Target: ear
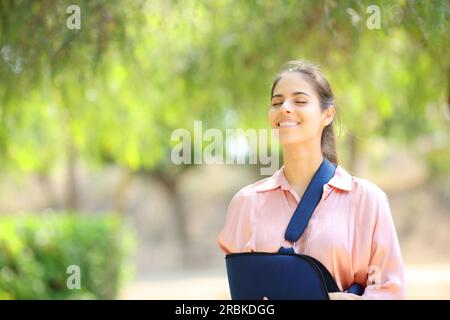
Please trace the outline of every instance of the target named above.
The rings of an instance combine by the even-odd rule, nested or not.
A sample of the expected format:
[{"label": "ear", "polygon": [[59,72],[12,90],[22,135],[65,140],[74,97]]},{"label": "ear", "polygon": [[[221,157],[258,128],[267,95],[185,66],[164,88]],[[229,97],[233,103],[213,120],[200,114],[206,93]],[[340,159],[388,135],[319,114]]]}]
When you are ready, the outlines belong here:
[{"label": "ear", "polygon": [[333,120],[336,113],[336,110],[334,106],[332,105],[330,105],[324,112],[324,117],[323,122],[324,126],[328,126]]}]

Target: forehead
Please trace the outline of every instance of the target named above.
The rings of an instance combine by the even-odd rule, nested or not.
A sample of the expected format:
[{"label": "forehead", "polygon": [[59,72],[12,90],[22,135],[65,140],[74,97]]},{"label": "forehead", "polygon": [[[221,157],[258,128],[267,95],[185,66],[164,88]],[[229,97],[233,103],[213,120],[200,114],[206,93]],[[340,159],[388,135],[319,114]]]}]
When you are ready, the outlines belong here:
[{"label": "forehead", "polygon": [[314,90],[311,84],[306,80],[305,76],[304,76],[297,72],[289,72],[282,74],[281,78],[276,85],[273,91],[273,95],[277,94],[281,94],[285,96],[288,96],[295,92],[302,91],[312,96],[315,94]]}]

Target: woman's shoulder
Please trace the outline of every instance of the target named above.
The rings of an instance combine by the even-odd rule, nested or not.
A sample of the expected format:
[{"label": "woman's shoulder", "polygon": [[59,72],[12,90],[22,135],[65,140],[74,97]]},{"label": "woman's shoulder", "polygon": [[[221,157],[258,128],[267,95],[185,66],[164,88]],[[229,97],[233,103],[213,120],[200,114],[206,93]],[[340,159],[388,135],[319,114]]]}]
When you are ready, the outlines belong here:
[{"label": "woman's shoulder", "polygon": [[283,173],[282,172],[283,168],[281,168],[271,176],[264,178],[243,187],[235,193],[231,200],[230,205],[233,206],[233,204],[239,206],[243,206],[247,208],[253,208],[258,205],[258,204],[263,196],[268,194],[267,192],[277,189],[281,184],[282,177]]},{"label": "woman's shoulder", "polygon": [[348,172],[338,165],[335,176],[330,183],[339,189],[346,191],[349,191],[348,194],[351,198],[354,206],[362,208],[373,208],[383,206],[385,207],[388,203],[388,197],[381,187],[376,183],[368,179],[357,176],[352,173]]},{"label": "woman's shoulder", "polygon": [[383,190],[375,183],[367,179],[354,175],[352,172],[345,169],[339,165],[336,169],[334,177],[329,181],[330,185],[340,190],[345,191],[350,191],[352,196],[356,195],[367,196],[384,196],[385,194]]},{"label": "woman's shoulder", "polygon": [[265,178],[243,187],[233,195],[229,203],[227,211],[228,213],[228,219],[232,219],[230,221],[237,219],[243,221],[249,221],[251,214],[258,206],[258,198],[257,194],[261,187],[270,178]]},{"label": "woman's shoulder", "polygon": [[234,194],[233,198],[240,199],[252,199],[257,198],[258,194],[275,189],[280,185],[283,167],[278,170],[272,176],[261,179],[251,184],[247,185],[243,187],[238,191]]},{"label": "woman's shoulder", "polygon": [[370,219],[377,219],[381,217],[387,217],[391,216],[391,212],[389,206],[389,201],[387,195],[383,189],[378,185],[374,182],[368,179],[352,175],[352,198],[353,206],[358,209],[357,211],[364,216],[368,217]]},{"label": "woman's shoulder", "polygon": [[358,194],[362,196],[369,197],[383,198],[386,197],[386,194],[381,187],[374,182],[368,179],[352,175],[352,189]]},{"label": "woman's shoulder", "polygon": [[258,193],[265,190],[271,183],[271,181],[272,177],[268,177],[257,181],[251,184],[245,186],[238,190],[234,195],[232,199],[238,199],[242,200],[247,199],[252,199],[257,196]]}]

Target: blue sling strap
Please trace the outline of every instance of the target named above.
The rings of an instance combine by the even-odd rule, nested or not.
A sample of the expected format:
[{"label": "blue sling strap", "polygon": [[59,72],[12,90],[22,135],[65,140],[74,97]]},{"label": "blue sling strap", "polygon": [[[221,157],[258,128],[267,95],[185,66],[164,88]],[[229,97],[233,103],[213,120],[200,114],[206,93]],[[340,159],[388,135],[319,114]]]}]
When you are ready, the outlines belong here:
[{"label": "blue sling strap", "polygon": [[299,203],[289,223],[285,233],[285,239],[294,243],[298,241],[298,240],[304,232],[315,209],[321,199],[323,191],[323,186],[331,180],[335,173],[336,167],[335,165],[326,159],[325,158],[313,177]]}]

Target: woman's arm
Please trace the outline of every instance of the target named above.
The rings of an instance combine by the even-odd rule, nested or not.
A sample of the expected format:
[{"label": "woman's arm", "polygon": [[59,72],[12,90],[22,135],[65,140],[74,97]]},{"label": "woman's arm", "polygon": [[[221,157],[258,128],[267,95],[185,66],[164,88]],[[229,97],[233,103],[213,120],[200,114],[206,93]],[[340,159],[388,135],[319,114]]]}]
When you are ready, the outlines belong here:
[{"label": "woman's arm", "polygon": [[242,189],[234,195],[228,207],[225,223],[217,238],[217,243],[222,252],[226,254],[232,253],[236,253],[245,251],[245,246],[248,242],[251,236],[251,224],[250,220],[251,200],[245,194],[245,190]]},{"label": "woman's arm", "polygon": [[377,188],[370,193],[366,198],[365,207],[366,212],[372,216],[370,225],[372,230],[370,248],[369,264],[365,266],[367,278],[366,287],[362,297],[366,299],[405,299],[406,295],[405,291],[404,270],[400,248],[387,196],[382,190]]}]

